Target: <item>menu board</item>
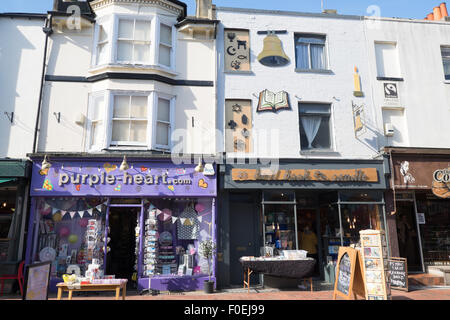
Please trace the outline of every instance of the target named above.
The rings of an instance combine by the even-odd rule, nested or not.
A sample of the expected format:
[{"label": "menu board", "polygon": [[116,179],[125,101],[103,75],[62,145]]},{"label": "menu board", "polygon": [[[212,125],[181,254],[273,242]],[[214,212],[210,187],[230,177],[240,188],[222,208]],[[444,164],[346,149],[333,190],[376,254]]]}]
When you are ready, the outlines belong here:
[{"label": "menu board", "polygon": [[49,286],[51,265],[51,261],[48,261],[27,266],[24,283],[25,285],[24,295],[23,300],[48,300],[48,290]]},{"label": "menu board", "polygon": [[336,277],[333,298],[335,301],[337,296],[347,299],[357,298],[357,295],[364,297],[365,291],[364,281],[362,271],[363,269],[362,262],[359,251],[353,248],[347,247],[340,247],[339,250],[336,268]]},{"label": "menu board", "polygon": [[389,260],[390,280],[391,288],[401,290],[408,291],[408,285],[407,258],[392,258]]},{"label": "menu board", "polygon": [[339,267],[337,281],[337,290],[338,290],[348,296],[349,292],[351,276],[351,261],[349,256],[346,252],[340,260]]}]

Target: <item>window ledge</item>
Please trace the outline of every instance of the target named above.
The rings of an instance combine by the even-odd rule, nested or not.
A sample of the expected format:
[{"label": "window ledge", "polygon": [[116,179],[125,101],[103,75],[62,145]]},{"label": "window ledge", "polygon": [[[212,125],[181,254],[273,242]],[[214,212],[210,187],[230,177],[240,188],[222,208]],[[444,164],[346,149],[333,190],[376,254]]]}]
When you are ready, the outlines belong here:
[{"label": "window ledge", "polygon": [[300,73],[307,73],[324,74],[334,74],[332,70],[324,69],[297,69],[296,67],[295,72]]},{"label": "window ledge", "polygon": [[332,150],[303,150],[305,151],[300,151],[300,155],[311,156],[317,155],[324,156],[340,156],[340,153],[336,151]]},{"label": "window ledge", "polygon": [[444,80],[445,85],[446,84],[450,84],[450,80]]},{"label": "window ledge", "polygon": [[377,80],[382,81],[394,81],[403,82],[404,80],[403,78],[391,77],[377,77]]},{"label": "window ledge", "polygon": [[158,65],[147,65],[139,64],[119,63],[110,63],[96,66],[92,66],[87,72],[96,74],[105,71],[116,69],[123,71],[125,69],[134,69],[134,71],[146,71],[144,72],[153,71],[158,71],[166,73],[172,76],[177,76],[180,74],[172,69],[171,69]]},{"label": "window ledge", "polygon": [[230,74],[230,75],[234,74],[249,75],[254,75],[254,72],[252,71],[224,71],[225,74]]}]

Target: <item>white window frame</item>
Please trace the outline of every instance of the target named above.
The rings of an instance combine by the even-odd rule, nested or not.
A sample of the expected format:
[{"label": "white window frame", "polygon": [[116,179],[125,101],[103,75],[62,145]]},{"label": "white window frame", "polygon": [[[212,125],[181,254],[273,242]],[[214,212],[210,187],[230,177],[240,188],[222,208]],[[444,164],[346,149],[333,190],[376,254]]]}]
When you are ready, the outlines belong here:
[{"label": "white window frame", "polygon": [[[163,151],[171,150],[173,145],[172,140],[172,136],[174,125],[174,117],[175,105],[176,97],[171,95],[164,94],[159,92],[155,92],[153,99],[153,115],[154,113],[153,122],[153,128],[152,133],[153,137],[152,144],[156,150],[165,150]],[[170,101],[170,123],[163,122],[169,125],[169,130],[168,145],[160,145],[156,143],[156,137],[157,123],[163,121],[158,121],[158,99],[164,99]]]},{"label": "white window frame", "polygon": [[[94,40],[93,49],[94,47],[91,63],[92,67],[110,63],[111,59],[112,49],[112,42],[113,26],[111,22],[111,19],[107,18],[99,18],[95,26],[94,33]],[[108,34],[107,41],[105,41],[108,51],[105,62],[100,65],[98,59],[99,55],[98,52],[100,32],[100,27],[102,27],[107,30],[108,30]]]},{"label": "white window frame", "polygon": [[[98,92],[93,92],[89,94],[88,102],[89,106],[88,111],[88,116],[86,132],[86,149],[89,151],[99,151],[106,148],[107,134],[108,123],[107,118],[107,106],[108,104],[106,91],[96,91]],[[92,145],[92,127],[93,107],[94,99],[98,98],[102,96],[104,100],[103,111],[103,117],[100,119],[96,119],[94,122],[103,121],[103,129],[101,143],[97,145]]]},{"label": "white window frame", "polygon": [[[150,92],[142,91],[133,91],[111,90],[109,94],[108,127],[108,135],[107,139],[108,143],[108,147],[112,148],[133,147],[147,148],[151,148],[151,144],[149,142],[151,141],[151,137],[149,133],[152,129],[151,130],[152,122],[152,115],[150,111],[152,109],[151,98]],[[147,118],[127,118],[122,120],[125,121],[147,121],[147,135],[145,143],[125,141],[112,141],[113,120],[121,121],[113,117],[114,111],[114,106],[115,96],[147,96]]]},{"label": "white window frame", "polygon": [[[156,19],[157,27],[157,34],[156,39],[157,41],[156,59],[156,63],[159,67],[170,70],[175,70],[175,54],[176,34],[177,30],[174,26],[158,18]],[[170,48],[170,66],[165,65],[160,63],[159,54],[160,56],[160,47],[163,46]],[[172,37],[170,45],[165,43],[161,42],[161,25],[171,28],[171,33]]]},{"label": "white window frame", "polygon": [[[154,25],[155,18],[152,16],[147,16],[123,15],[116,15],[114,19],[113,36],[112,44],[113,54],[111,61],[115,64],[136,65],[152,65],[154,60],[155,52],[155,29],[155,23]],[[132,20],[135,26],[136,21],[141,21],[150,22],[150,33],[149,50],[149,61],[118,61],[119,26],[120,20]],[[122,41],[130,41],[133,42],[138,40],[130,39],[122,39]]]},{"label": "white window frame", "polygon": [[[402,69],[400,61],[400,57],[399,44],[395,41],[374,41],[374,48],[376,67],[377,78],[398,78],[398,79],[402,78]],[[396,61],[385,61],[384,56],[383,57],[383,74],[380,74],[380,67],[379,63],[380,63],[377,46],[384,46],[393,46],[395,50],[395,57]],[[387,65],[387,62],[390,62],[390,64],[396,63],[397,70],[388,70],[389,65]],[[394,73],[398,72],[398,74]]]},{"label": "white window frame", "polygon": [[444,56],[444,50],[449,51],[450,51],[450,46],[446,45],[443,45],[440,47],[441,51],[441,56],[443,64],[444,72],[444,78],[446,81],[450,81],[450,75],[447,75],[445,72],[445,65],[448,64],[450,65],[450,55],[448,56]]}]

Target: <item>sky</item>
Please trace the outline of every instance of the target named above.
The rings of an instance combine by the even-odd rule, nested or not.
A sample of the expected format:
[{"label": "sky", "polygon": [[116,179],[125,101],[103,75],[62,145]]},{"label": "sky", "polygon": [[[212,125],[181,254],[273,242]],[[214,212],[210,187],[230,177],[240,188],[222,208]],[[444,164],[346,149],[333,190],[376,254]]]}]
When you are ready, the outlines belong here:
[{"label": "sky", "polygon": [[[337,9],[340,14],[373,16],[407,18],[420,19],[424,19],[429,12],[430,14],[435,6],[439,6],[442,0],[323,0],[325,9]],[[321,12],[321,0],[221,0],[213,0],[213,3],[220,7],[252,8],[257,9],[310,12]],[[0,0],[0,13],[11,12],[44,13],[52,9],[53,0]],[[183,0],[188,6],[188,15],[195,15],[195,0]]]}]

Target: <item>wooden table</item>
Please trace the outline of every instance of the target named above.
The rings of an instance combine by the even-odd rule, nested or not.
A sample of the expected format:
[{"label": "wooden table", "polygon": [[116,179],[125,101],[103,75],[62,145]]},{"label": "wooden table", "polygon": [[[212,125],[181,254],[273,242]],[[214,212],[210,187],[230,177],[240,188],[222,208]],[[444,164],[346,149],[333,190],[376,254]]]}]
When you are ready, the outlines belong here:
[{"label": "wooden table", "polygon": [[127,280],[123,280],[120,284],[84,284],[70,285],[70,286],[65,283],[59,283],[56,285],[58,289],[57,300],[61,300],[63,292],[68,291],[68,300],[72,300],[72,296],[73,292],[101,291],[115,291],[116,293],[115,300],[119,300],[120,295],[120,291],[122,288],[122,300],[126,300],[126,290]]}]

